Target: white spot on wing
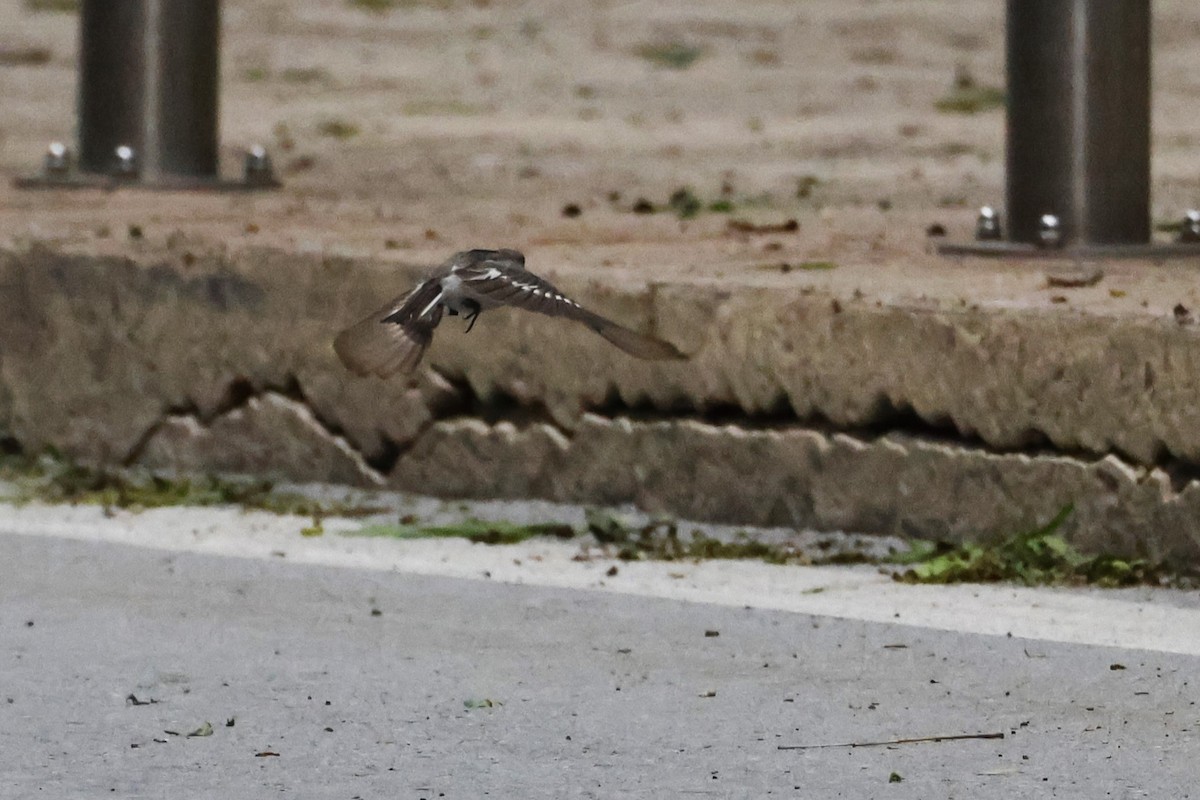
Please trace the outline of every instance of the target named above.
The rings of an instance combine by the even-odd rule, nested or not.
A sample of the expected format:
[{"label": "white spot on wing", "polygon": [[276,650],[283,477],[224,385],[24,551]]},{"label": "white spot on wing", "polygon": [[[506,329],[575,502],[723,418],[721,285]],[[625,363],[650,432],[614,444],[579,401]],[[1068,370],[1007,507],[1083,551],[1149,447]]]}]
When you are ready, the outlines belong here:
[{"label": "white spot on wing", "polygon": [[427,314],[432,311],[435,306],[442,300],[443,292],[439,292],[431,302],[422,310],[418,316],[418,318],[424,317]]}]

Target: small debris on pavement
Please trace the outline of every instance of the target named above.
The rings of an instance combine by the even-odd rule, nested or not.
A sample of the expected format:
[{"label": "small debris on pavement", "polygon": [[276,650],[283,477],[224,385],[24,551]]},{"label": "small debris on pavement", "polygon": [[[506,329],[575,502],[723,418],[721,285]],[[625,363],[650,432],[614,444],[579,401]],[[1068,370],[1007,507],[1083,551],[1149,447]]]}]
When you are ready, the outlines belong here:
[{"label": "small debris on pavement", "polygon": [[902,738],[878,741],[860,742],[828,743],[805,745],[778,745],[777,750],[799,750],[832,748],[885,747],[903,744],[942,742],[948,741],[1004,739],[1006,735],[1002,732],[994,733],[963,734]]},{"label": "small debris on pavement", "polygon": [[1046,273],[1047,288],[1079,288],[1092,286],[1098,283],[1104,276],[1103,270],[1095,265],[1076,265],[1072,267],[1053,270]]},{"label": "small debris on pavement", "polygon": [[7,45],[0,43],[0,66],[39,66],[49,63],[53,57],[50,49],[42,46],[14,45]]},{"label": "small debris on pavement", "polygon": [[202,725],[188,733],[186,738],[208,737],[213,735],[213,727],[210,722],[205,721]]},{"label": "small debris on pavement", "polygon": [[732,219],[727,222],[727,230],[732,233],[747,234],[766,234],[789,233],[798,231],[800,226],[797,220],[792,217],[783,222],[772,224],[756,224],[740,219]]},{"label": "small debris on pavement", "polygon": [[503,705],[501,702],[493,700],[489,698],[481,698],[477,699],[468,699],[463,701],[464,707],[468,709],[491,708]]}]

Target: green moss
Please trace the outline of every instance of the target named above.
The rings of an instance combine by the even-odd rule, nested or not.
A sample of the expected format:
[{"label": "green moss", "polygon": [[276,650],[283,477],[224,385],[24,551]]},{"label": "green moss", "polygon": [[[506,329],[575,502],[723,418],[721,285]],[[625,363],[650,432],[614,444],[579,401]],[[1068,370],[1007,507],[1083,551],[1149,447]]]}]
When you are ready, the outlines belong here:
[{"label": "green moss", "polygon": [[685,187],[678,188],[670,197],[667,204],[669,208],[676,212],[681,219],[687,219],[695,216],[703,209],[703,204],[690,187]]},{"label": "green moss", "polygon": [[971,115],[1005,107],[1007,100],[1006,93],[1002,88],[970,84],[956,87],[949,93],[935,102],[935,109],[944,113],[967,114]]},{"label": "green moss", "polygon": [[735,209],[735,201],[727,196],[710,201],[705,201],[690,186],[682,186],[675,190],[663,205],[658,205],[643,197],[637,199],[629,210],[636,214],[651,214],[667,211],[673,212],[681,219],[692,219],[704,211],[715,213],[732,213]]},{"label": "green moss", "polygon": [[812,196],[813,191],[822,185],[823,181],[815,175],[810,174],[802,176],[797,179],[795,195],[797,199],[807,199]]},{"label": "green moss", "polygon": [[392,10],[401,4],[398,0],[346,0],[348,6],[358,9],[374,13],[385,13]]},{"label": "green moss", "polygon": [[278,74],[281,80],[287,83],[303,85],[328,82],[330,78],[328,71],[321,67],[290,67],[283,70]]},{"label": "green moss", "polygon": [[366,12],[378,14],[384,14],[397,9],[411,9],[419,7],[425,7],[439,9],[449,9],[453,4],[453,0],[346,0],[347,6]]},{"label": "green moss", "polygon": [[242,77],[245,82],[261,82],[267,80],[270,76],[270,72],[266,67],[260,66],[248,67],[242,71]]},{"label": "green moss", "polygon": [[318,124],[317,130],[320,135],[343,140],[353,138],[361,132],[358,126],[345,120],[337,118],[332,118],[323,121]]},{"label": "green moss", "polygon": [[43,12],[62,13],[76,13],[79,9],[79,0],[24,0],[25,8],[29,11],[37,13]]},{"label": "green moss", "polygon": [[[751,559],[776,564],[828,564],[873,563],[894,565],[890,573],[896,581],[915,583],[1014,582],[1029,585],[1088,585],[1112,587],[1142,584],[1196,587],[1196,575],[1184,575],[1144,559],[1123,559],[1108,554],[1086,555],[1079,552],[1058,532],[1073,511],[1069,505],[1044,526],[986,545],[914,541],[906,552],[882,558],[870,554],[860,542],[840,551],[818,543],[824,554],[815,556],[789,543],[764,543],[745,534],[722,540],[697,531],[681,536],[678,521],[664,516],[638,525],[607,509],[587,510],[584,531],[624,560],[664,560]],[[384,514],[387,508],[346,502],[322,502],[293,492],[277,491],[270,481],[225,479],[213,476],[169,477],[146,471],[95,469],[73,464],[52,454],[35,457],[24,455],[15,447],[0,447],[0,481],[9,491],[5,501],[83,504],[134,511],[171,506],[225,506],[310,517],[313,523],[300,531],[305,536],[322,536],[326,517],[357,517]],[[512,544],[538,537],[572,538],[581,533],[565,523],[526,524],[470,519],[455,525],[421,526],[408,516],[398,524],[372,525],[350,534],[404,539],[457,538],[493,545]]]},{"label": "green moss", "polygon": [[703,48],[677,41],[641,45],[635,51],[638,56],[662,68],[681,70],[689,68],[703,53]]},{"label": "green moss", "polygon": [[313,517],[315,526],[326,516],[363,516],[381,513],[387,509],[364,505],[321,502],[296,493],[276,491],[272,482],[261,480],[235,480],[212,476],[190,477],[170,477],[146,471],[98,469],[77,465],[51,455],[31,457],[17,455],[0,458],[0,479],[10,483],[15,491],[11,501],[62,504],[96,505],[133,511],[172,506],[239,506],[246,509]]},{"label": "green moss", "polygon": [[406,116],[472,116],[480,113],[480,108],[455,99],[428,99],[410,101],[403,104],[400,109],[402,114]]},{"label": "green moss", "polygon": [[575,536],[575,531],[571,526],[559,523],[535,524],[526,525],[503,522],[475,520],[471,519],[455,525],[437,526],[423,526],[412,524],[396,524],[370,525],[348,535],[392,538],[405,540],[439,538],[463,538],[475,543],[496,545],[501,544],[513,544],[539,537],[571,538]]},{"label": "green moss", "polygon": [[688,537],[680,536],[677,520],[665,517],[654,519],[643,525],[633,525],[619,515],[605,509],[589,509],[586,513],[586,530],[601,544],[617,545],[617,557],[626,560],[663,560],[667,561],[713,559],[761,560],[769,563],[810,562],[809,558],[788,545],[766,544],[741,534],[731,542],[708,536],[697,530]]}]

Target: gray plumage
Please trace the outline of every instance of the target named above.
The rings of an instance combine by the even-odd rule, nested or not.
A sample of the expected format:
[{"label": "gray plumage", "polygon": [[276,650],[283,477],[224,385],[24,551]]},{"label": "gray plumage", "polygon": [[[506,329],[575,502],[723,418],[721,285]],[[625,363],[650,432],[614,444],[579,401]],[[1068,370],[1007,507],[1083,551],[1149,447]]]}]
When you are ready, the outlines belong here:
[{"label": "gray plumage", "polygon": [[334,341],[335,350],[345,366],[357,374],[384,377],[400,372],[412,372],[419,364],[444,313],[467,319],[469,332],[482,311],[506,305],[582,323],[625,352],[642,359],[667,360],[686,358],[672,344],[634,331],[588,310],[564,295],[550,283],[525,270],[523,253],[510,249],[457,252],[414,289],[339,334]]}]

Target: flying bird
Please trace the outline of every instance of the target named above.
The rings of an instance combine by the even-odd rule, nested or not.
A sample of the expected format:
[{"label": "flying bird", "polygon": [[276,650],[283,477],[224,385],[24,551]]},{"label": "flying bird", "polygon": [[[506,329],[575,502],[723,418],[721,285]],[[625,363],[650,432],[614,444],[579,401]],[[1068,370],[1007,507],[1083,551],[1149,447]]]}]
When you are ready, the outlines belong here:
[{"label": "flying bird", "polygon": [[636,332],[581,307],[548,282],[526,270],[524,254],[512,249],[488,250],[476,249],[456,253],[407,295],[403,295],[361,321],[341,332],[334,340],[334,349],[345,366],[355,374],[385,377],[401,372],[411,372],[418,366],[444,314],[463,317],[470,332],[482,311],[506,305],[582,323],[628,354],[642,359],[667,360],[687,358],[670,343]]}]

